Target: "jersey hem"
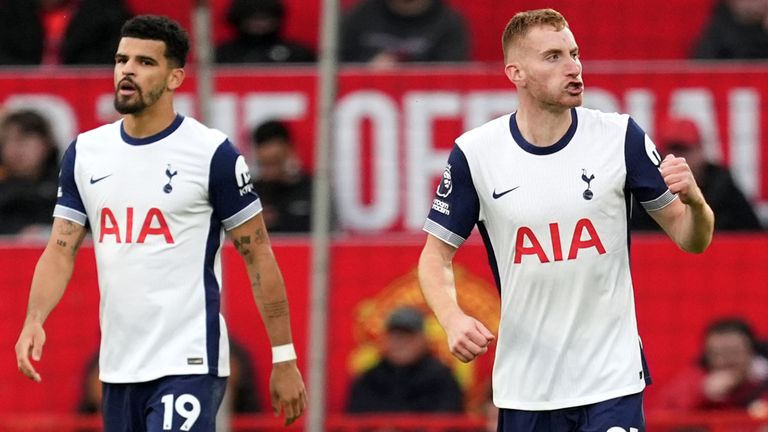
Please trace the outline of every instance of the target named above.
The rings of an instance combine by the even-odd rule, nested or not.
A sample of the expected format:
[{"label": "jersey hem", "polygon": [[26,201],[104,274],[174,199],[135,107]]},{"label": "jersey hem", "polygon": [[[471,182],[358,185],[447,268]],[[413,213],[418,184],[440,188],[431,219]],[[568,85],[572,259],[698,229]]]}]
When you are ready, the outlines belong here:
[{"label": "jersey hem", "polygon": [[[152,373],[145,373],[133,375],[113,374],[106,373],[99,376],[100,381],[105,383],[116,384],[138,383],[151,381],[168,376],[191,375],[209,375],[209,368],[206,364],[192,368],[179,368],[163,370],[162,372]],[[215,376],[222,377],[229,377],[230,371],[219,368],[219,373]]]},{"label": "jersey hem", "polygon": [[498,408],[532,411],[545,411],[582,406],[597,403],[616,398],[630,395],[638,393],[644,390],[646,386],[643,381],[640,385],[635,385],[610,392],[595,395],[572,399],[542,402],[532,402],[508,400],[499,400],[494,397],[494,403]]}]

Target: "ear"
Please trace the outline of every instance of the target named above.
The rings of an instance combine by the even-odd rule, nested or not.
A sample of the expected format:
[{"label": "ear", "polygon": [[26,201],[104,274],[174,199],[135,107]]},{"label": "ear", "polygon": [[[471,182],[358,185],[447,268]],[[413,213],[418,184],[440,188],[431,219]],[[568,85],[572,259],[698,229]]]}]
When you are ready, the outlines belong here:
[{"label": "ear", "polygon": [[185,77],[185,70],[182,68],[173,68],[167,82],[167,86],[168,90],[174,91],[176,89],[180,87]]},{"label": "ear", "polygon": [[525,74],[518,63],[514,62],[505,65],[505,74],[510,81],[517,87],[524,87],[525,79]]}]

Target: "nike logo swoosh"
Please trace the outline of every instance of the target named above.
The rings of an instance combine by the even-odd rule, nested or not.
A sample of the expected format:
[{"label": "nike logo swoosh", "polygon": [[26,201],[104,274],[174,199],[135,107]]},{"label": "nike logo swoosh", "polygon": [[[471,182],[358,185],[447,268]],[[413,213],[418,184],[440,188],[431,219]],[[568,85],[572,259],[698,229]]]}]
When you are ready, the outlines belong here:
[{"label": "nike logo swoosh", "polygon": [[492,196],[495,199],[497,199],[503,196],[508,193],[513,191],[520,187],[521,186],[517,186],[508,190],[498,193],[494,190]]},{"label": "nike logo swoosh", "polygon": [[92,175],[90,179],[90,184],[94,184],[111,176],[113,174],[110,174],[108,175],[94,179]]}]

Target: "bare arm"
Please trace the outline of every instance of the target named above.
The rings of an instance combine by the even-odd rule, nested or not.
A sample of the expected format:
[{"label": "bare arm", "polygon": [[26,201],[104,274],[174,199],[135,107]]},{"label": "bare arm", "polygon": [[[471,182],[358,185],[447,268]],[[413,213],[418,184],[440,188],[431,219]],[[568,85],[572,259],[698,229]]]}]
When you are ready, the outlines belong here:
[{"label": "bare arm", "polygon": [[699,253],[705,251],[712,239],[714,227],[714,215],[696,182],[691,171],[684,158],[679,158],[667,154],[660,167],[662,175],[671,192],[678,194],[679,199],[674,201],[662,209],[648,213],[664,230],[680,248],[688,252]]},{"label": "bare arm", "polygon": [[427,240],[419,260],[418,273],[421,289],[427,303],[435,314],[439,322],[446,332],[450,349],[453,355],[463,362],[468,362],[487,351],[489,343],[494,340],[494,335],[479,321],[465,314],[458,305],[452,262],[456,251],[454,247],[429,234]]},{"label": "bare arm", "polygon": [[85,227],[69,220],[58,218],[54,218],[51,236],[36,266],[31,286],[26,318],[16,346],[17,365],[22,373],[35,381],[40,382],[41,378],[30,362],[30,356],[36,361],[40,360],[45,339],[43,324],[53,309],[57,305],[64,293],[73,271],[75,257],[86,233]]},{"label": "bare arm", "polygon": [[[279,268],[274,256],[262,215],[258,214],[241,225],[229,231],[229,235],[245,264],[250,279],[253,296],[267,331],[272,346],[292,344],[288,301],[284,282]],[[307,404],[305,388],[295,360],[274,363],[270,383],[270,390],[272,397],[272,405],[277,415],[282,407],[285,412],[287,425],[291,423],[301,416]]]}]

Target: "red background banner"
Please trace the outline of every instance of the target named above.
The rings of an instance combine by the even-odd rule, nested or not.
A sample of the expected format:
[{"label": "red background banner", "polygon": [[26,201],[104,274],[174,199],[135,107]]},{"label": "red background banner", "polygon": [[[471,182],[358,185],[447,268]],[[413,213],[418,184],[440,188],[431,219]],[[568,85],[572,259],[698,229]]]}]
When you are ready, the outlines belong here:
[{"label": "red background banner", "polygon": [[[516,108],[516,95],[499,68],[473,66],[464,68],[408,69],[379,72],[350,68],[342,70],[335,116],[332,167],[334,178],[334,197],[340,228],[350,231],[375,232],[415,231],[421,227],[438,178],[454,140],[461,132]],[[692,63],[589,63],[585,65],[585,106],[628,113],[653,137],[657,124],[668,115],[681,115],[695,120],[701,128],[706,155],[729,166],[746,195],[754,201],[764,220],[768,220],[768,172],[763,161],[768,160],[768,147],[765,143],[768,110],[763,109],[768,98],[768,88],[763,83],[768,67],[755,65],[703,66]],[[226,132],[248,157],[250,130],[261,121],[274,117],[284,119],[293,131],[300,158],[311,168],[315,143],[316,77],[313,69],[218,68],[210,125]],[[8,107],[31,106],[42,110],[51,117],[63,146],[78,133],[117,118],[112,108],[111,72],[104,69],[88,70],[63,70],[52,77],[42,72],[0,73],[0,102]],[[190,77],[176,97],[178,111],[197,116],[194,77]]]},{"label": "red background banner", "polygon": [[[652,235],[634,237],[632,255],[639,328],[655,383],[646,393],[652,405],[656,386],[663,386],[681,369],[691,364],[698,357],[703,329],[712,318],[735,314],[749,319],[764,338],[768,333],[768,268],[768,236],[716,236],[711,248],[703,255],[684,254],[665,237]],[[11,350],[21,328],[31,275],[42,248],[33,245],[5,244],[0,250],[0,284],[2,288],[0,346],[6,347],[6,355],[0,357],[0,413],[73,412],[79,397],[86,362],[98,348],[98,292],[92,248],[85,246],[79,255],[75,274],[63,299],[46,324],[47,341],[40,367],[44,382],[36,385],[19,374]],[[386,312],[397,303],[423,304],[414,273],[424,236],[372,237],[334,241],[331,252],[327,381],[327,397],[330,413],[343,410],[350,378],[376,360],[375,347]],[[231,334],[250,352],[256,371],[257,390],[266,410],[268,401],[269,344],[249,292],[244,268],[232,247],[225,248],[225,314]],[[310,244],[307,238],[276,238],[273,246],[288,286],[295,342],[305,376],[307,372],[309,309],[309,276]],[[464,308],[493,326],[498,314],[498,298],[482,244],[475,235],[459,252],[456,258],[460,299]],[[488,382],[492,358],[487,356],[468,366],[451,363],[467,391],[470,408],[477,403]],[[427,322],[428,334],[440,356],[449,361],[443,334],[432,317]]]}]

